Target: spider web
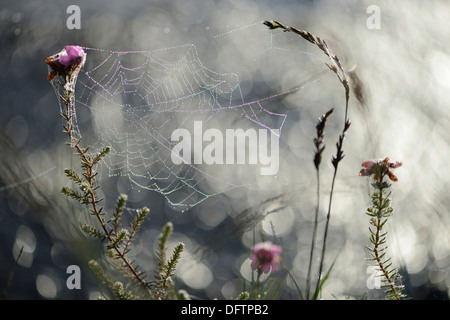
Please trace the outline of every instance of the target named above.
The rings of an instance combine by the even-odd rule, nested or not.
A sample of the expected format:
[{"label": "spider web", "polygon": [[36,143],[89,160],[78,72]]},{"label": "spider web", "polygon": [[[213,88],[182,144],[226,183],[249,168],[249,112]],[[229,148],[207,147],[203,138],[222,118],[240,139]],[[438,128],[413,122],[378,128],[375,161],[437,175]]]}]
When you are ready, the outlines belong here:
[{"label": "spider web", "polygon": [[[154,191],[164,196],[170,206],[176,210],[184,211],[215,195],[246,186],[247,182],[230,180],[228,173],[215,166],[204,166],[188,163],[174,164],[171,158],[171,152],[177,143],[171,140],[172,132],[179,128],[185,128],[192,132],[194,121],[201,121],[204,127],[215,127],[219,123],[228,119],[235,119],[229,124],[241,127],[245,123],[246,128],[261,128],[280,135],[286,120],[286,114],[270,111],[270,105],[277,99],[298,90],[300,86],[281,92],[247,101],[243,94],[237,73],[220,73],[205,67],[200,60],[196,45],[191,44],[149,51],[112,51],[90,48],[84,48],[87,55],[86,65],[80,73],[76,85],[74,119],[89,119],[76,122],[74,129],[79,135],[88,140],[92,150],[98,150],[104,146],[111,146],[111,152],[103,159],[100,170],[101,178],[126,177],[133,186],[140,190]],[[80,129],[82,122],[89,122],[90,126]]]}]

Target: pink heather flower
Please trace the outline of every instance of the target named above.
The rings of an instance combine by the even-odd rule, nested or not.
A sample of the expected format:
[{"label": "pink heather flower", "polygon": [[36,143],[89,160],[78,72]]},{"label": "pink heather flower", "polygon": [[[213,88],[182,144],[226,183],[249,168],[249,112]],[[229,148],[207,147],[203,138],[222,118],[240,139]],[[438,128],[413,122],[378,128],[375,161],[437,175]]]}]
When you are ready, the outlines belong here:
[{"label": "pink heather flower", "polygon": [[82,62],[86,55],[83,49],[79,46],[66,46],[65,49],[65,55],[62,51],[63,54],[59,56],[59,62],[63,65],[67,67],[71,66],[78,63],[78,64]]},{"label": "pink heather flower", "polygon": [[398,168],[402,166],[402,162],[397,162],[399,161],[393,162],[388,157],[384,159],[375,161],[366,161],[362,163],[363,169],[360,170],[359,175],[362,176],[369,176],[374,174],[374,180],[381,181],[386,174],[392,181],[397,182],[398,180],[396,176],[392,172],[390,169],[394,169]]},{"label": "pink heather flower", "polygon": [[280,262],[280,258],[279,254],[280,254],[282,250],[280,246],[274,245],[269,241],[268,241],[253,245],[252,252],[250,258],[252,262],[251,265],[252,270],[260,270],[264,273],[268,273],[270,271],[276,271],[277,267]]},{"label": "pink heather flower", "polygon": [[48,80],[51,81],[53,80],[55,76],[59,76],[67,81],[66,77],[68,76],[77,75],[83,66],[86,60],[86,54],[83,49],[79,46],[66,46],[62,51],[45,59],[45,62],[50,66],[51,70],[48,76]]},{"label": "pink heather flower", "polygon": [[372,173],[372,169],[376,162],[372,161],[366,161],[362,163],[362,166],[365,168],[361,169],[361,170],[359,174],[361,176],[370,176]]}]

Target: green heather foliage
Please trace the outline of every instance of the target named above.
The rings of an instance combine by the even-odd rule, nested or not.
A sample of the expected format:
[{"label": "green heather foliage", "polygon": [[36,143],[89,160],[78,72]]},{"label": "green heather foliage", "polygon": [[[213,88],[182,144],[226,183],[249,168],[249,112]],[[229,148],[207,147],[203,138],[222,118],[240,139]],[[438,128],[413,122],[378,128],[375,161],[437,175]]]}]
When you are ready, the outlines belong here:
[{"label": "green heather foliage", "polygon": [[379,268],[382,274],[381,278],[384,288],[386,288],[386,298],[392,300],[399,300],[406,297],[402,292],[404,287],[401,283],[401,278],[397,271],[392,265],[392,259],[387,254],[387,232],[383,229],[388,221],[388,218],[392,215],[393,211],[389,197],[390,195],[389,189],[391,185],[384,181],[376,181],[372,183],[374,190],[371,197],[372,199],[372,206],[368,208],[366,213],[370,218],[370,225],[374,228],[369,228],[370,232],[370,236],[369,239],[372,245],[371,247],[367,247],[371,256],[370,261],[373,261]]}]

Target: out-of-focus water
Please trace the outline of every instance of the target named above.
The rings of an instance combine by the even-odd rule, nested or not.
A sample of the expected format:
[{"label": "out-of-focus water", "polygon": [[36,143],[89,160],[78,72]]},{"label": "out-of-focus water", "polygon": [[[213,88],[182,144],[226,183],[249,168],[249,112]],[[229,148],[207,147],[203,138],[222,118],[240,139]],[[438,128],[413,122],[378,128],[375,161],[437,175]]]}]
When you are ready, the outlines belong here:
[{"label": "out-of-focus water", "polygon": [[[202,68],[194,67],[202,80],[207,70],[213,81],[220,74],[237,76],[240,95],[222,98],[244,99],[243,103],[282,93],[299,86],[292,94],[281,95],[262,106],[272,112],[286,115],[280,138],[280,162],[277,177],[263,177],[247,166],[201,167],[205,172],[247,186],[226,192],[206,178],[201,187],[220,192],[183,213],[174,210],[159,193],[146,191],[129,184],[127,179],[104,177],[101,193],[105,195],[107,207],[112,207],[118,192],[129,194],[131,208],[147,205],[152,211],[141,233],[134,254],[142,269],[151,271],[159,228],[170,219],[174,224],[173,246],[178,240],[186,243],[186,251],[179,265],[178,286],[201,298],[233,298],[242,290],[242,277],[249,278],[249,249],[253,240],[272,239],[283,247],[282,261],[301,284],[305,281],[316,199],[312,141],[317,118],[332,107],[336,110],[327,124],[325,141],[327,146],[321,169],[321,217],[318,245],[320,245],[332,171],[330,160],[335,151],[335,142],[342,128],[344,100],[343,88],[325,65],[326,57],[313,46],[296,35],[266,28],[261,21],[275,19],[285,24],[308,30],[326,40],[333,52],[339,56],[345,69],[360,80],[364,100],[359,101],[352,94],[349,115],[352,124],[344,143],[345,158],[340,165],[333,202],[326,266],[340,253],[323,293],[325,299],[353,297],[379,298],[380,290],[367,289],[367,271],[368,217],[363,214],[370,201],[368,179],[357,177],[362,161],[387,157],[404,163],[396,172],[399,180],[392,188],[394,214],[389,223],[389,248],[409,295],[416,299],[447,298],[450,284],[449,262],[449,206],[448,185],[449,119],[450,55],[446,44],[449,39],[450,4],[440,1],[211,1],[136,1],[77,1],[81,11],[81,30],[69,30],[66,25],[68,5],[46,1],[3,1],[0,10],[0,89],[0,124],[11,143],[2,138],[0,236],[1,241],[0,288],[5,286],[15,258],[23,245],[24,250],[15,272],[9,297],[23,299],[46,298],[93,298],[100,289],[87,269],[87,261],[95,257],[100,247],[80,234],[78,225],[89,219],[86,212],[60,194],[59,189],[67,183],[62,169],[78,164],[65,142],[56,96],[46,78],[48,70],[43,60],[69,44],[114,51],[149,51],[194,44]],[[106,126],[118,120],[119,113],[93,107],[78,110],[82,134],[88,141],[96,132],[89,130],[94,118],[105,119]],[[69,291],[65,284],[67,265],[80,264],[84,274],[82,290]],[[245,123],[242,115],[218,113],[209,124],[221,130]],[[380,29],[367,28],[367,8],[374,3],[380,8]],[[251,214],[262,215],[280,206],[284,208],[269,215],[253,229],[244,220]],[[279,298],[297,299],[293,283],[287,280]],[[172,62],[171,50],[167,50],[157,58]],[[181,114],[171,119],[183,124],[185,117]],[[196,78],[191,74],[184,84],[192,85]],[[277,195],[281,196],[268,204],[263,202]],[[98,53],[100,57],[107,57],[107,51]]]}]

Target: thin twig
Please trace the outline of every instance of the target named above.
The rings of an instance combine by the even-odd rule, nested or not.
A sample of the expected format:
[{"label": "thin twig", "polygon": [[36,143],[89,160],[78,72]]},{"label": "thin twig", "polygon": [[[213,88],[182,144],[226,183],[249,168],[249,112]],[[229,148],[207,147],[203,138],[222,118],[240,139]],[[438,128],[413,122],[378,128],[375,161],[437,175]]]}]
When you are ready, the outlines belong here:
[{"label": "thin twig", "polygon": [[9,291],[14,275],[15,269],[22,254],[24,247],[25,246],[22,246],[18,255],[11,270],[10,274],[9,274],[7,283],[2,294],[2,299],[4,300],[6,297]]}]

